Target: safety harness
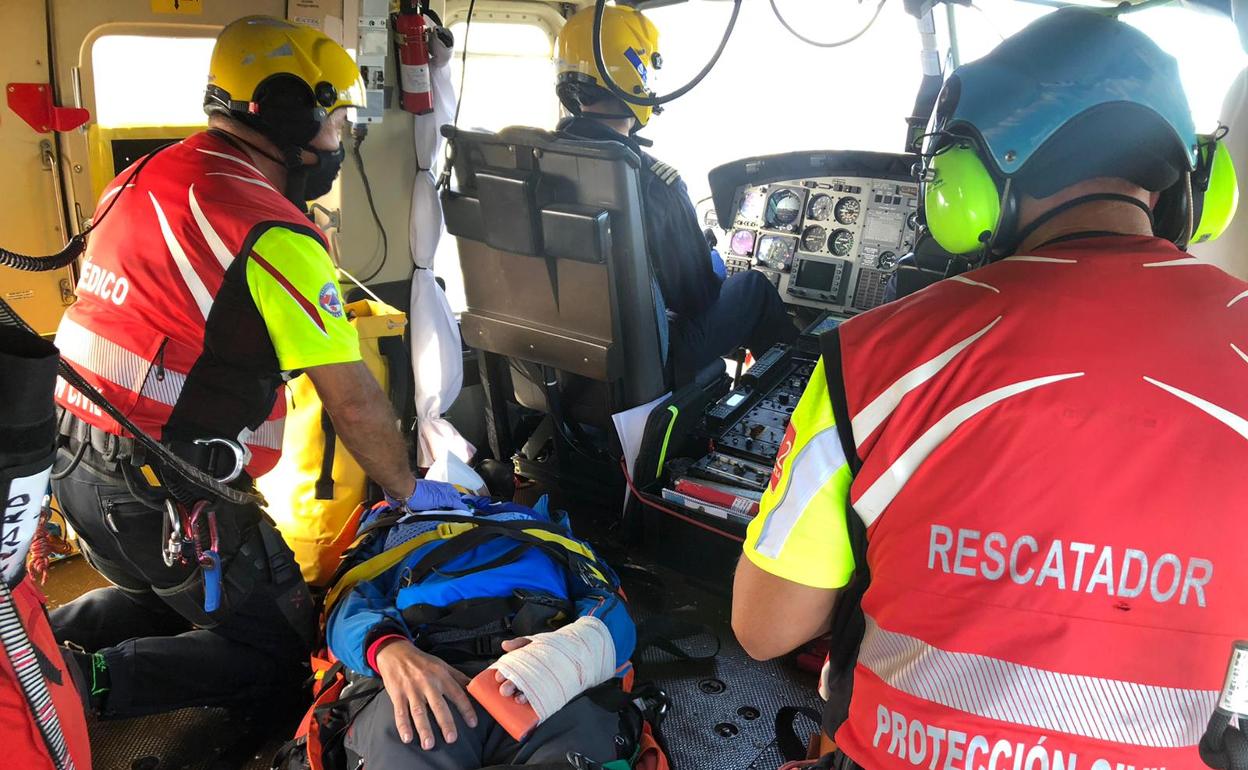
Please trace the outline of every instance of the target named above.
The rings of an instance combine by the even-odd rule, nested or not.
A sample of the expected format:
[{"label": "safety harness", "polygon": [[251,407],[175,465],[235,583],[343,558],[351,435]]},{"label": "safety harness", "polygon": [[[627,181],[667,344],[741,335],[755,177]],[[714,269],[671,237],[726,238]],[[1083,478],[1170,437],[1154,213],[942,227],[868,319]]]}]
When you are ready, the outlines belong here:
[{"label": "safety harness", "polygon": [[[866,627],[861,602],[870,581],[870,571],[867,562],[867,536],[865,524],[847,501],[845,508],[846,526],[854,561],[854,571],[847,585],[842,589],[834,607],[829,634],[831,641],[824,684],[828,696],[823,711],[823,731],[831,737],[848,718],[859,649]],[[857,475],[862,465],[853,436],[842,376],[841,346],[838,331],[834,329],[820,336],[819,342],[838,435],[851,472]]]}]

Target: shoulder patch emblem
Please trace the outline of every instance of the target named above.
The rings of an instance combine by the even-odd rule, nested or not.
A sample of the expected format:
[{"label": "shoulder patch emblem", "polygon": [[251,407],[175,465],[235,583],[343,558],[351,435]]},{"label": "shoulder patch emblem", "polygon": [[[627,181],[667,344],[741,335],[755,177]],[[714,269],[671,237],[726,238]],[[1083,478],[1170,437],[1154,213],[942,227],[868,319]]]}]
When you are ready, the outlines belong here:
[{"label": "shoulder patch emblem", "polygon": [[321,289],[318,296],[318,300],[321,308],[335,318],[339,318],[343,317],[344,311],[343,306],[337,285],[332,281],[326,283]]},{"label": "shoulder patch emblem", "polygon": [[661,162],[657,161],[651,166],[651,171],[669,186],[675,184],[680,178],[679,174],[673,167]]},{"label": "shoulder patch emblem", "polygon": [[769,483],[769,490],[774,493],[782,479],[796,440],[796,431],[791,421],[786,429],[784,437],[780,447]]}]

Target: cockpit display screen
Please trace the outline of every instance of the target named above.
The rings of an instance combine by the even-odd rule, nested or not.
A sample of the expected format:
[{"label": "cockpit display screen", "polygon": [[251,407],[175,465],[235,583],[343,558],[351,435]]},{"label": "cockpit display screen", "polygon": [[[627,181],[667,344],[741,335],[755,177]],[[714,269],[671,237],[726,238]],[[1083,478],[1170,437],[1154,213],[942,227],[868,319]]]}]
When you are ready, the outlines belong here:
[{"label": "cockpit display screen", "polygon": [[793,286],[818,292],[834,292],[838,289],[845,262],[826,262],[810,260],[803,260],[793,279]]}]

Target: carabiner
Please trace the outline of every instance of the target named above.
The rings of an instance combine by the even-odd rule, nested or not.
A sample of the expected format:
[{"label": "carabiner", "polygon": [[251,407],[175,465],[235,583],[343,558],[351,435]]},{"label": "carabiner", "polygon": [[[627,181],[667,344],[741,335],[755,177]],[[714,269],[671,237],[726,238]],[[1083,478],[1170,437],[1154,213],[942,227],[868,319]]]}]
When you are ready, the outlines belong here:
[{"label": "carabiner", "polygon": [[223,445],[233,453],[235,461],[234,465],[230,472],[224,476],[215,478],[219,482],[225,484],[231,483],[240,477],[251,458],[250,450],[238,442],[228,439],[215,437],[206,439],[194,439],[192,443],[202,446]]},{"label": "carabiner", "polygon": [[166,567],[173,567],[183,556],[182,550],[183,540],[181,517],[176,509],[175,504],[171,499],[165,500],[164,541],[162,547],[162,559]]}]

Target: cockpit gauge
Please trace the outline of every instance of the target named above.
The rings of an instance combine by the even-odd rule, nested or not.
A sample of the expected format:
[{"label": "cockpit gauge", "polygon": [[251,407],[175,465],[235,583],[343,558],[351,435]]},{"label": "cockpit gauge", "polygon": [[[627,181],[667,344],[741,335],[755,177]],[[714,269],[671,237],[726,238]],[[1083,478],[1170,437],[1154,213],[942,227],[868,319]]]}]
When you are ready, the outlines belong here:
[{"label": "cockpit gauge", "polygon": [[759,264],[777,270],[787,270],[791,265],[798,238],[772,235],[765,235],[758,240],[757,260]]},{"label": "cockpit gauge", "polygon": [[741,229],[734,232],[730,240],[729,246],[731,253],[742,256],[749,256],[753,254],[755,243],[755,233],[751,230]]},{"label": "cockpit gauge", "polygon": [[745,192],[738,214],[739,219],[752,222],[756,222],[760,220],[767,200],[764,188],[753,187]]},{"label": "cockpit gauge", "polygon": [[827,220],[831,216],[833,207],[832,198],[825,194],[818,194],[813,197],[807,207],[807,216],[809,220],[816,221],[822,221]]},{"label": "cockpit gauge", "polygon": [[879,269],[884,270],[893,270],[897,265],[898,259],[895,253],[891,251],[885,251],[879,255],[878,262]]},{"label": "cockpit gauge", "polygon": [[824,227],[817,225],[811,225],[806,228],[802,235],[801,242],[801,248],[805,251],[812,252],[816,252],[821,250],[827,242],[827,231]]},{"label": "cockpit gauge", "polygon": [[858,220],[861,209],[861,204],[857,198],[849,197],[844,197],[835,205],[835,217],[837,222],[843,225],[854,225]]},{"label": "cockpit gauge", "polygon": [[837,229],[832,232],[828,242],[828,249],[834,256],[843,257],[849,255],[854,243],[853,235],[849,230],[843,229]]},{"label": "cockpit gauge", "polygon": [[771,194],[767,201],[764,217],[765,226],[775,229],[793,229],[802,212],[802,198],[792,190],[782,189]]}]

